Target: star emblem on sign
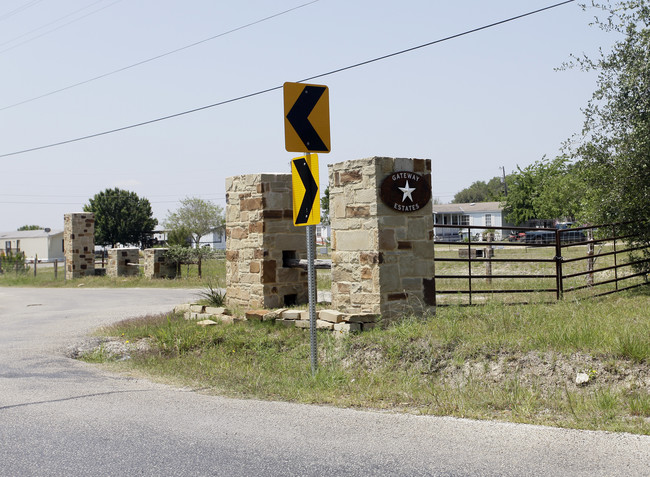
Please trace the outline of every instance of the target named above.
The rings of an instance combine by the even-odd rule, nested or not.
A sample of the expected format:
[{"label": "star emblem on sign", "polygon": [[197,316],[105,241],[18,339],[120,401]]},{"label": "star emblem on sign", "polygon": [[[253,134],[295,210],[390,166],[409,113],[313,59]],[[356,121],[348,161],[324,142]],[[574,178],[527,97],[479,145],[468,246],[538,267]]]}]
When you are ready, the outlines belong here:
[{"label": "star emblem on sign", "polygon": [[407,179],[404,187],[398,187],[399,190],[403,193],[402,202],[405,202],[407,198],[412,202],[413,202],[412,192],[415,191],[415,188],[410,187],[409,182]]},{"label": "star emblem on sign", "polygon": [[395,171],[384,178],[380,188],[380,197],[383,203],[391,209],[396,212],[402,213],[415,212],[422,209],[430,200],[431,196],[431,189],[430,174],[421,174],[410,171]]}]

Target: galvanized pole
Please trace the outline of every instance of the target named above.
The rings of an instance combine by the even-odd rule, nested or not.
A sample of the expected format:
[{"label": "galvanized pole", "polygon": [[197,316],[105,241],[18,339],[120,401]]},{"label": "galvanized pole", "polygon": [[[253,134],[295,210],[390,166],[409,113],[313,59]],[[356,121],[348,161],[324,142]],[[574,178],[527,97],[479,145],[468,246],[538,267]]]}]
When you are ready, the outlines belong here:
[{"label": "galvanized pole", "polygon": [[309,307],[310,329],[311,366],[313,376],[317,370],[317,355],[316,312],[316,303],[317,299],[316,292],[316,276],[314,263],[315,257],[315,225],[308,225],[306,231],[307,239],[308,279]]}]

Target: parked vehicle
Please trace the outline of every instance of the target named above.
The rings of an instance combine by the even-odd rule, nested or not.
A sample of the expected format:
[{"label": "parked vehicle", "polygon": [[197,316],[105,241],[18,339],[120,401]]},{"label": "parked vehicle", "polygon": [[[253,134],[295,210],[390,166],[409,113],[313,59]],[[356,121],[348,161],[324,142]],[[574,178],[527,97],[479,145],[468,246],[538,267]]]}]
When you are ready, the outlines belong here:
[{"label": "parked vehicle", "polygon": [[523,232],[512,231],[508,237],[508,241],[513,242],[517,242],[524,241],[524,239],[526,234],[527,233]]},{"label": "parked vehicle", "polygon": [[[548,230],[535,230],[526,232],[524,241],[525,243],[548,244],[555,243],[556,232]],[[576,230],[565,231],[559,232],[561,243],[570,243],[583,242],[587,240],[585,235],[582,231]]]}]

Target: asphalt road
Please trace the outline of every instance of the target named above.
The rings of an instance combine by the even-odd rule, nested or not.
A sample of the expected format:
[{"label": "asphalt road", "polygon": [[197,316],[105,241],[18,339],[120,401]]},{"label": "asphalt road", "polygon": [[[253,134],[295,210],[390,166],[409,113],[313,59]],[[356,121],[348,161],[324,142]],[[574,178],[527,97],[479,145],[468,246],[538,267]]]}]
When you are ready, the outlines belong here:
[{"label": "asphalt road", "polygon": [[161,289],[32,289],[0,288],[0,476],[152,475],[299,476],[360,476],[379,475],[426,476],[650,476],[650,436],[574,431],[534,426],[382,413],[249,400],[227,399],[132,378],[108,374],[98,367],[65,358],[63,350],[97,326],[130,316],[169,310],[175,304],[191,300],[193,291]]}]

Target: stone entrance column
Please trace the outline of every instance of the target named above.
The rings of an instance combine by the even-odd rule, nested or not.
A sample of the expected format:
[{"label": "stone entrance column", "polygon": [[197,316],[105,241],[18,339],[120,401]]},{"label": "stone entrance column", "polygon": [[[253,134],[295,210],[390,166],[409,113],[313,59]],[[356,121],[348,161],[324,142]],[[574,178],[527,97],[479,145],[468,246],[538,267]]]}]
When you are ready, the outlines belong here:
[{"label": "stone entrance column", "polygon": [[420,314],[434,311],[434,284],[433,221],[431,199],[431,160],[374,157],[366,159],[348,161],[329,166],[330,216],[332,231],[332,307],[340,311],[378,313],[385,319],[411,313]]},{"label": "stone entrance column", "polygon": [[266,174],[262,173],[226,178],[227,205],[226,210],[226,300],[228,306],[276,308],[308,302],[307,271],[285,266],[286,260],[306,258],[306,243],[305,228],[293,226],[292,191],[291,174]]},{"label": "stone entrance column", "polygon": [[80,278],[86,276],[94,276],[95,272],[94,251],[94,213],[69,213],[64,215],[64,244],[65,266],[66,279]]}]

